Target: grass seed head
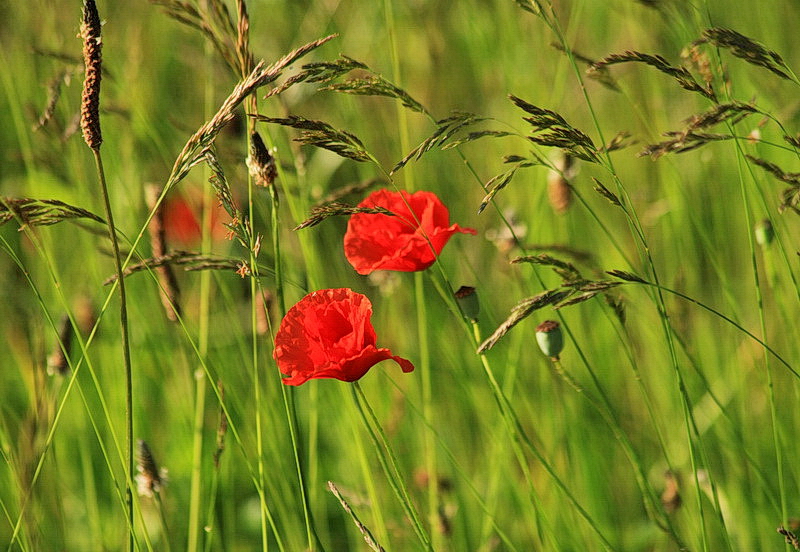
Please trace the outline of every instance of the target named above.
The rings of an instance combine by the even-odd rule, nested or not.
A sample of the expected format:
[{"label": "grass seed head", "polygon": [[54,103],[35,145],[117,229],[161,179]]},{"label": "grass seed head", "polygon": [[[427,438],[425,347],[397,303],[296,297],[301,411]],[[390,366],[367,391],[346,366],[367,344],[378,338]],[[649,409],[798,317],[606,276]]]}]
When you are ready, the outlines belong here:
[{"label": "grass seed head", "polygon": [[68,355],[70,354],[73,335],[73,327],[68,315],[63,315],[59,321],[58,330],[58,338],[51,353],[47,359],[47,371],[48,375],[52,375],[57,374],[64,377],[68,372],[69,368]]},{"label": "grass seed head", "polygon": [[571,186],[568,180],[573,172],[574,159],[568,154],[560,154],[554,164],[554,169],[549,171],[547,179],[549,202],[556,213],[561,214],[565,213],[571,204],[572,198]]},{"label": "grass seed head", "polygon": [[138,473],[135,477],[137,484],[138,491],[141,496],[153,496],[154,493],[159,493],[165,483],[166,473],[163,469],[159,470],[149,447],[144,440],[138,440],[136,459]]},{"label": "grass seed head", "polygon": [[84,139],[88,146],[94,150],[99,150],[102,141],[99,112],[101,73],[102,58],[101,51],[102,44],[101,31],[101,24],[96,5],[94,0],[85,0],[83,6],[83,15],[80,35],[83,40],[83,56],[85,67],[85,76],[83,88],[81,110],[81,127]]},{"label": "grass seed head", "polygon": [[256,185],[264,188],[271,186],[274,182],[277,176],[277,170],[275,160],[273,156],[264,143],[258,132],[251,133],[250,150],[247,160],[247,165],[250,173]]}]

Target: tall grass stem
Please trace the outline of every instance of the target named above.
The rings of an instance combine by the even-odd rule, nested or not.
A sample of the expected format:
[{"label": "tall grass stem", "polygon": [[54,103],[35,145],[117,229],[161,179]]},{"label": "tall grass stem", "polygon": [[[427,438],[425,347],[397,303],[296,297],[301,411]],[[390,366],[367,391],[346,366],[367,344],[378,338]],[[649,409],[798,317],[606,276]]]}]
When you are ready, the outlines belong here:
[{"label": "tall grass stem", "polygon": [[126,454],[127,462],[126,485],[126,501],[128,509],[129,540],[128,549],[132,552],[135,547],[134,511],[132,494],[133,476],[135,466],[133,412],[133,390],[131,356],[130,352],[127,301],[123,273],[122,262],[108,189],[99,147],[92,149],[98,178],[100,183],[108,229],[109,237],[112,247],[120,299],[120,308],[119,313],[121,329],[121,339],[126,395]]}]

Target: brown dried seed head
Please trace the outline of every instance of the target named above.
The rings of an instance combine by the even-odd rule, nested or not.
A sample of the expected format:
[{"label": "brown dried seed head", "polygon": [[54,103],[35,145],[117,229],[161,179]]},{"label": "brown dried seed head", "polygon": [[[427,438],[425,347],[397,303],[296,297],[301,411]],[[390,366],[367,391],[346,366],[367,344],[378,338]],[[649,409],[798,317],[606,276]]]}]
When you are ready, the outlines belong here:
[{"label": "brown dried seed head", "polygon": [[250,152],[247,161],[248,168],[257,186],[268,187],[272,185],[277,176],[277,171],[274,157],[272,155],[265,145],[258,132],[252,132],[251,137]]},{"label": "brown dried seed head", "polygon": [[[164,213],[162,208],[155,209],[163,189],[159,186],[154,184],[146,184],[145,189],[145,200],[148,208],[156,211],[148,226],[153,257],[165,257],[168,252],[164,222]],[[173,322],[177,322],[181,313],[180,304],[180,292],[177,279],[170,264],[163,264],[155,267],[160,286],[159,293],[162,305],[169,320]]]},{"label": "brown dried seed head", "polygon": [[85,141],[91,149],[98,150],[102,142],[99,113],[101,70],[101,48],[102,44],[100,19],[94,0],[84,0],[83,11],[83,16],[80,35],[83,40],[83,55],[85,67],[85,77],[82,96],[81,115],[81,127]]},{"label": "brown dried seed head", "polygon": [[69,372],[69,365],[67,357],[70,353],[73,334],[73,327],[69,318],[67,315],[63,315],[59,322],[58,329],[58,338],[51,353],[47,359],[47,371],[48,375],[52,375],[57,374],[64,377]]},{"label": "brown dried seed head", "polygon": [[148,445],[144,440],[138,440],[137,445],[137,467],[138,473],[136,477],[139,494],[143,496],[150,496],[160,491],[164,481],[162,473],[158,468]]},{"label": "brown dried seed head", "polygon": [[567,180],[561,175],[553,171],[548,174],[548,198],[551,205],[555,212],[559,214],[565,213],[571,204],[571,189]]},{"label": "brown dried seed head", "polygon": [[574,161],[572,157],[565,154],[557,159],[554,164],[555,170],[551,170],[548,174],[547,180],[548,186],[548,195],[549,201],[554,210],[559,214],[563,214],[570,206],[572,197],[571,188],[568,179],[573,173],[573,165]]},{"label": "brown dried seed head", "polygon": [[679,481],[676,473],[668,470],[665,474],[665,485],[661,497],[662,503],[667,513],[673,513],[681,506],[682,500],[679,488]]}]

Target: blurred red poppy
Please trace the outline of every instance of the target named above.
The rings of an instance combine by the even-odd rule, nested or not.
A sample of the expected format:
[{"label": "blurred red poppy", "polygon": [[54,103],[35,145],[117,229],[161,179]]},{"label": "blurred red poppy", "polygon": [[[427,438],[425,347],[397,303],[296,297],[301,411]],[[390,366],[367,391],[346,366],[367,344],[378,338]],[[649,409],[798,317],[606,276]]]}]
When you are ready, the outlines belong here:
[{"label": "blurred red poppy", "polygon": [[[200,205],[201,197],[196,197],[196,202],[191,201],[179,194],[172,194],[165,199],[163,206],[164,226],[167,242],[182,247],[194,247],[200,243],[202,236],[201,228],[199,219],[200,215]],[[213,241],[218,241],[224,238],[226,230],[220,219],[227,216],[218,205],[211,205],[211,236]]]},{"label": "blurred red poppy", "polygon": [[410,361],[392,354],[389,349],[376,347],[376,333],[371,323],[372,305],[367,297],[346,288],[318,290],[306,296],[289,310],[281,323],[275,338],[275,347],[273,355],[281,372],[289,377],[283,379],[283,384],[298,385],[315,378],[331,378],[351,382],[360,379],[374,365],[384,360],[391,359],[398,363],[404,372],[411,372],[415,368]]},{"label": "blurred red poppy", "polygon": [[421,271],[432,265],[451,236],[456,233],[477,234],[474,229],[461,227],[456,224],[450,225],[448,209],[433,192],[421,191],[413,193],[378,190],[359,203],[359,207],[384,207],[396,215],[358,213],[351,216],[344,238],[344,247],[346,258],[359,274],[369,274],[376,270],[390,270],[406,272]]}]

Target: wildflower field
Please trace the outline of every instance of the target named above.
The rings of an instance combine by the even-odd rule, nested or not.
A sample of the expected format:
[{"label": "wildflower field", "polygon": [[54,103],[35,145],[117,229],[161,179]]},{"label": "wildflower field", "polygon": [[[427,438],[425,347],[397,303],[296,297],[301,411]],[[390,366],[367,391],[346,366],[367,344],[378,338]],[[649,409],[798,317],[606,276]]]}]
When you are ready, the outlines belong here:
[{"label": "wildflower field", "polygon": [[680,0],[407,0],[157,0],[134,2],[0,2],[0,549],[11,551],[546,551],[800,551],[800,341],[800,132],[797,1]]}]

